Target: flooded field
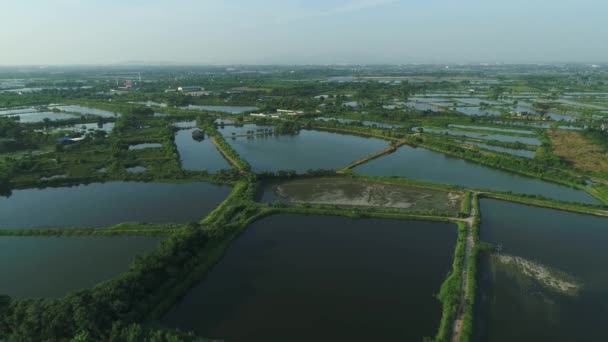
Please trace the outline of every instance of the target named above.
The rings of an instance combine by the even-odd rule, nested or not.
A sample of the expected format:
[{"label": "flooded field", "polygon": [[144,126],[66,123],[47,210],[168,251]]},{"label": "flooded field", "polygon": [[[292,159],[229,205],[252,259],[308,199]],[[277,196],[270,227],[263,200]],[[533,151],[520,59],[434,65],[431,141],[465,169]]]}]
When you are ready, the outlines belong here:
[{"label": "flooded field", "polygon": [[340,217],[320,216],[276,215],[255,222],[230,246],[223,258],[210,272],[205,279],[171,309],[162,321],[166,325],[194,331],[202,336],[233,341],[306,341],[322,339],[329,341],[421,341],[424,336],[435,336],[441,316],[441,305],[434,296],[450,270],[456,241],[456,226],[448,223],[416,222],[374,219],[354,220]]},{"label": "flooded field", "polygon": [[289,181],[273,182],[265,185],[259,200],[268,203],[278,202],[289,203],[308,203],[332,205],[390,208],[413,211],[423,211],[436,210],[455,214],[459,212],[463,194],[459,192],[449,192],[389,183],[376,182],[362,179],[341,177],[329,177],[325,178],[303,179]]}]

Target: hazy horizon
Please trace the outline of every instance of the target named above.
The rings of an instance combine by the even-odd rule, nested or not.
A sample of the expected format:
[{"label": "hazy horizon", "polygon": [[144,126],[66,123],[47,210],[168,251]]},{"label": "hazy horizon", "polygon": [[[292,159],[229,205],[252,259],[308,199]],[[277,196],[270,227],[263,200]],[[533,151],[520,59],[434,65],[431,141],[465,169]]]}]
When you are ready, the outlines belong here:
[{"label": "hazy horizon", "polygon": [[67,0],[46,1],[38,0],[4,3],[0,18],[3,52],[0,56],[0,65],[99,65],[142,64],[197,65],[347,65],[370,64],[567,63],[600,63],[608,61],[608,25],[604,24],[603,14],[608,10],[608,3],[596,0],[564,1],[539,0],[533,3],[520,0],[496,3],[480,0],[466,0],[455,3],[445,0],[416,1],[402,0],[292,0],[248,1],[240,0],[206,1],[186,0],[174,3],[162,0],[101,1]]}]

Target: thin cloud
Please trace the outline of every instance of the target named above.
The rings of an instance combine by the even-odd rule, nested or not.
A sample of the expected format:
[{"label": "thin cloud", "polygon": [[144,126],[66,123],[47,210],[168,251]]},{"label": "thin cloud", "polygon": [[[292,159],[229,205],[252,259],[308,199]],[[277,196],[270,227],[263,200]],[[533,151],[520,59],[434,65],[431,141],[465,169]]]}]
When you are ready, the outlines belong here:
[{"label": "thin cloud", "polygon": [[365,10],[375,9],[400,2],[402,0],[355,0],[327,9],[312,11],[304,11],[298,10],[296,14],[289,16],[283,16],[275,19],[278,24],[285,23],[296,20],[300,20],[314,18],[326,17]]},{"label": "thin cloud", "polygon": [[338,6],[326,11],[320,12],[320,15],[324,16],[344,13],[353,12],[369,9],[372,9],[392,4],[399,2],[399,0],[364,0],[362,1],[352,1],[346,4]]}]

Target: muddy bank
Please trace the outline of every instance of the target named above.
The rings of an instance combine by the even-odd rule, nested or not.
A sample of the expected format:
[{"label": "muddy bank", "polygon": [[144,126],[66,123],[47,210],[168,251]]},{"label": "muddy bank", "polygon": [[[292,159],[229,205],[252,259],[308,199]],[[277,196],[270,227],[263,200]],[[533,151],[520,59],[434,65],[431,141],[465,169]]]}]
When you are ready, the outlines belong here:
[{"label": "muddy bank", "polygon": [[302,179],[264,184],[263,190],[262,201],[267,202],[300,203],[323,204],[328,205],[389,208],[413,211],[426,211],[435,210],[449,212],[453,214],[459,211],[463,195],[459,192],[449,192],[389,183],[378,182],[361,179],[328,177],[326,178]]}]

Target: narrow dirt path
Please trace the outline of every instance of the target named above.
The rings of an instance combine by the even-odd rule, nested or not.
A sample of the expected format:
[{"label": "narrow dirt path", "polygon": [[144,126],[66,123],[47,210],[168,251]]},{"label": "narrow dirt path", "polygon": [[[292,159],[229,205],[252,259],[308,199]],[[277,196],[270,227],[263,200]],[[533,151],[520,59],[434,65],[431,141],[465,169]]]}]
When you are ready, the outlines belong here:
[{"label": "narrow dirt path", "polygon": [[217,142],[213,136],[210,136],[209,139],[217,148],[224,157],[231,164],[238,170],[242,173],[245,171],[241,169],[241,168],[238,162],[222,149],[222,148]]},{"label": "narrow dirt path", "polygon": [[468,279],[467,274],[469,262],[471,262],[471,255],[475,242],[473,235],[473,226],[475,218],[477,214],[476,206],[474,204],[475,199],[477,196],[477,192],[471,195],[471,212],[469,217],[464,220],[467,224],[466,230],[465,253],[461,274],[462,283],[461,292],[461,297],[457,315],[453,328],[452,342],[458,342],[460,339],[462,329],[464,312],[466,301],[469,295],[468,292]]},{"label": "narrow dirt path", "polygon": [[375,159],[387,154],[391,153],[395,151],[405,143],[401,141],[393,145],[389,146],[379,151],[372,154],[359,159],[340,169],[335,172],[339,173],[343,173],[357,166],[365,163],[373,159]]}]

